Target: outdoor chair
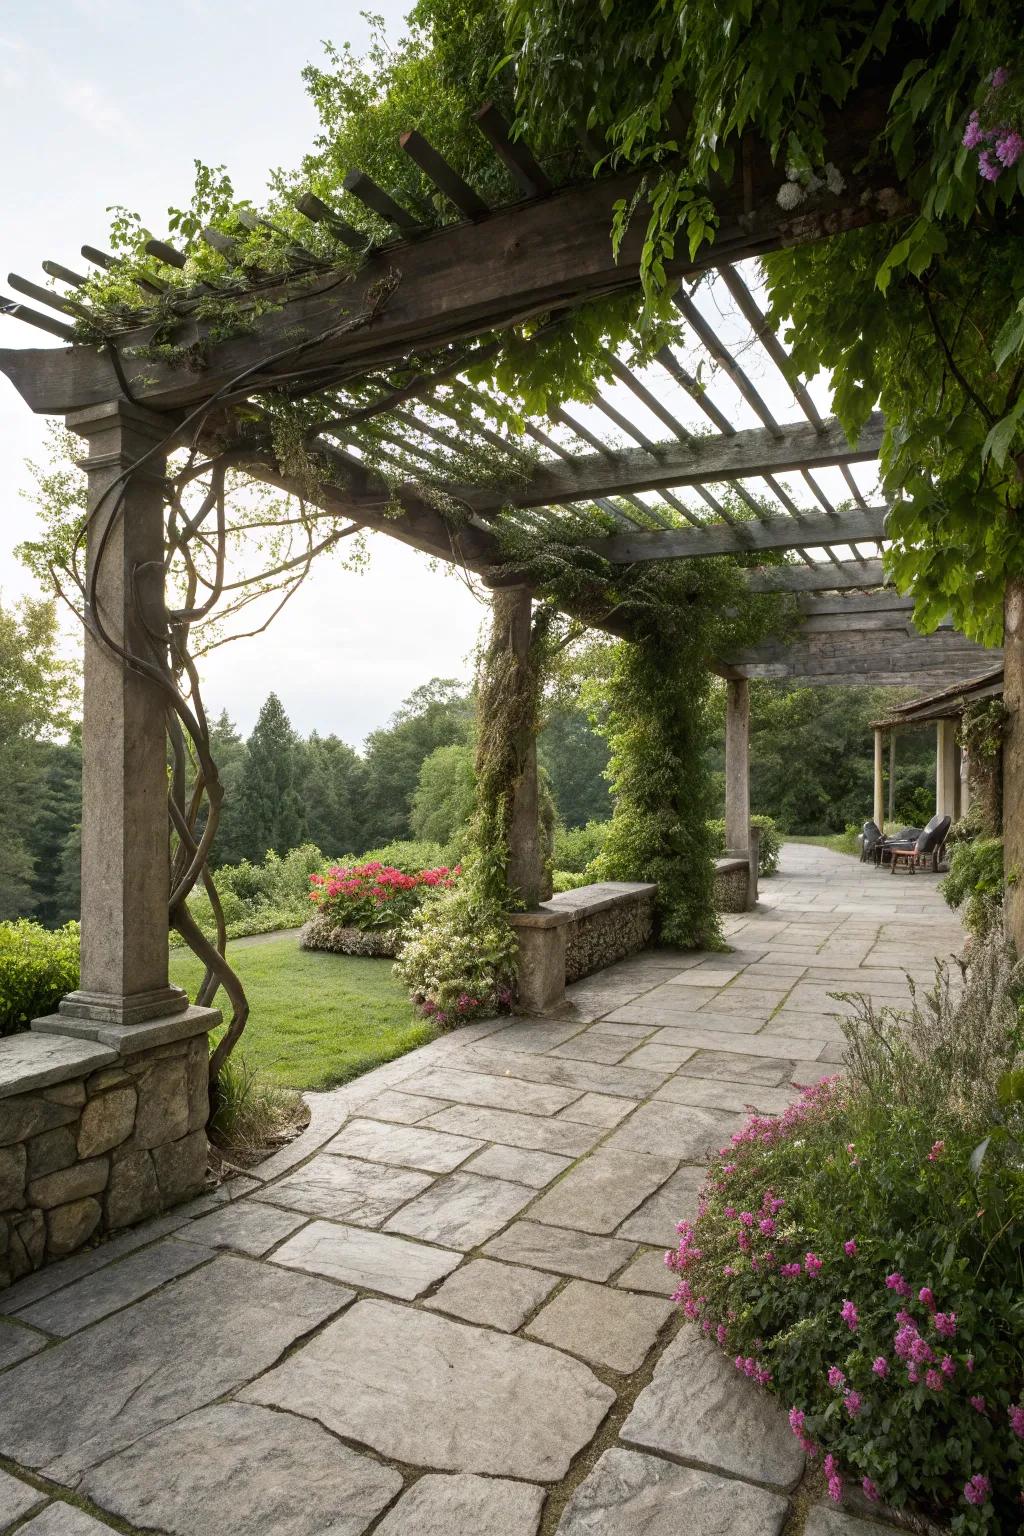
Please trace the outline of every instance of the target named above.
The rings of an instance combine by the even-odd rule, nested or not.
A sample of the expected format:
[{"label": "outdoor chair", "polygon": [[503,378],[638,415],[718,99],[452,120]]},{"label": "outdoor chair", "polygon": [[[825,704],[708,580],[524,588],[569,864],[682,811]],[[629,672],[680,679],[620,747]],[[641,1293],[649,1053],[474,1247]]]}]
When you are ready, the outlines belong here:
[{"label": "outdoor chair", "polygon": [[865,862],[872,857],[875,847],[882,838],[882,831],[873,820],[869,820],[864,823],[860,837],[860,861]]},{"label": "outdoor chair", "polygon": [[913,846],[925,830],[919,827],[905,826],[893,837],[882,836],[872,849],[872,854],[876,868],[890,862],[891,850],[895,847]]},{"label": "outdoor chair", "polygon": [[939,860],[950,825],[950,816],[935,817],[922,832],[911,847],[892,845],[890,855],[890,873],[895,873],[900,864],[905,866],[911,874],[928,862],[933,873],[937,872]]}]

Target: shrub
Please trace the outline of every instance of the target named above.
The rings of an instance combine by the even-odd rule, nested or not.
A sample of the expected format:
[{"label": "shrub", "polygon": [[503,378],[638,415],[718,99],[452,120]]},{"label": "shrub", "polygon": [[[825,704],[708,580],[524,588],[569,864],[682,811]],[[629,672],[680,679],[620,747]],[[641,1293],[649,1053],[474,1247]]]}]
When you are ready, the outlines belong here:
[{"label": "shrub", "polygon": [[949,906],[954,909],[964,907],[963,918],[970,932],[977,937],[983,937],[1000,925],[1004,886],[1003,867],[1003,840],[998,837],[980,837],[967,841],[957,841],[951,852],[948,876],[940,883],[940,889]]},{"label": "shrub", "polygon": [[707,1178],[695,1223],[681,1223],[679,1251],[668,1258],[680,1276],[677,1298],[686,1312],[734,1358],[735,1368],[783,1398],[794,1433],[810,1456],[820,1457],[831,1498],[841,1498],[844,1478],[856,1479],[867,1496],[949,1520],[955,1533],[1016,1529],[1024,1459],[1024,1327],[1020,1303],[1024,1202],[1019,1103],[1007,1103],[1019,1054],[1013,997],[1020,978],[1006,946],[991,940],[973,959],[960,997],[946,968],[901,1024],[890,1010],[876,1016],[866,1001],[845,1028],[851,1043],[848,1082],[831,1077],[811,1087],[778,1119],[752,1115]]},{"label": "shrub", "polygon": [[583,874],[604,849],[611,823],[592,820],[581,827],[570,828],[558,827],[554,833],[553,860],[556,870]]},{"label": "shrub", "polygon": [[472,878],[461,882],[415,912],[403,932],[404,943],[393,970],[406,985],[419,1011],[443,1027],[508,1010],[513,1003],[518,945],[500,901],[488,898],[477,881]]},{"label": "shrub", "polygon": [[[782,836],[775,822],[771,817],[760,815],[752,815],[750,819],[751,825],[760,829],[759,862],[759,875],[766,878],[777,872],[781,853]],[[725,819],[708,821],[707,825],[714,842],[715,856],[721,856],[725,848]]]},{"label": "shrub", "polygon": [[394,930],[400,928],[429,892],[445,890],[452,886],[460,872],[459,865],[452,871],[446,865],[407,874],[392,866],[369,862],[351,866],[331,866],[325,875],[318,872],[309,875],[309,899],[319,913],[339,927],[352,927],[363,930]]},{"label": "shrub", "polygon": [[930,785],[918,785],[910,791],[902,794],[896,806],[894,820],[902,825],[918,826],[923,828],[935,813],[935,789]]},{"label": "shrub", "polygon": [[[302,925],[308,915],[308,874],[324,865],[324,856],[314,844],[302,844],[281,858],[271,849],[262,864],[253,864],[246,860],[236,865],[226,865],[216,870],[213,876],[229,938]],[[189,910],[204,933],[212,938],[216,933],[213,908],[206,891],[199,887],[189,897]],[[176,935],[172,935],[171,944],[183,942]]]},{"label": "shrub", "polygon": [[555,894],[580,888],[590,882],[588,874],[564,870],[554,870],[552,877],[552,889]]},{"label": "shrub", "polygon": [[32,1019],[53,1012],[63,995],[75,989],[79,981],[79,924],[73,921],[52,932],[26,918],[14,921],[0,922],[0,1036],[27,1029]]},{"label": "shrub", "polygon": [[426,840],[398,840],[363,853],[358,859],[339,860],[338,862],[374,862],[392,866],[406,874],[415,874],[424,869],[458,862],[446,845]]},{"label": "shrub", "polygon": [[211,1140],[224,1151],[243,1158],[263,1150],[288,1137],[299,1125],[305,1113],[302,1099],[298,1093],[271,1083],[241,1058],[230,1057],[222,1066],[212,1094],[213,1112],[208,1127]]}]

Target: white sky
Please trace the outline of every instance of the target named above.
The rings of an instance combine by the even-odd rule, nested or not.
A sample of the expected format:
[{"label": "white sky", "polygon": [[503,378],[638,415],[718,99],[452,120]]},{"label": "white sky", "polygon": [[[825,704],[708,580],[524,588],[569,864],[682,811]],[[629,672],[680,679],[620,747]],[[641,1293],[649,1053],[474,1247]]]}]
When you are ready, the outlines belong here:
[{"label": "white sky", "polygon": [[[136,209],[154,233],[164,233],[167,206],[189,201],[193,158],[227,166],[238,193],[259,200],[270,167],[297,164],[318,126],[299,74],[304,64],[319,59],[321,38],[362,48],[368,31],[354,4],[326,7],[315,0],[291,0],[284,14],[276,0],[175,0],[158,7],[135,0],[9,0],[0,9],[0,142],[4,143],[0,237],[0,292],[9,270],[43,283],[39,262],[51,258],[81,271],[80,244],[106,245],[111,203]],[[211,712],[225,707],[247,733],[267,692],[277,690],[297,730],[334,731],[355,745],[387,719],[409,691],[433,675],[466,676],[484,609],[458,578],[382,534],[370,536],[371,568],[362,574],[339,571],[328,557],[265,635],[226,647],[204,663],[204,695]],[[35,528],[35,513],[20,493],[31,485],[23,461],[42,456],[46,419],[33,417],[5,379],[0,378],[0,598],[7,601],[31,589],[31,579],[11,552]],[[769,363],[753,351],[742,360],[780,422],[796,420],[800,413]],[[663,401],[689,426],[707,425],[696,405],[659,369],[648,380]],[[621,385],[607,393],[621,411],[657,441],[667,430]],[[738,428],[760,424],[729,382],[718,379],[709,392]],[[0,347],[45,344],[45,337],[0,316]],[[596,409],[570,408],[614,446],[622,436]],[[700,308],[719,323],[724,340],[746,331],[720,322],[718,289],[699,296]],[[395,35],[407,0],[372,0]],[[817,477],[834,502],[849,495],[836,469]],[[781,478],[800,505],[816,505],[798,476]],[[857,466],[853,473],[867,495],[875,485],[874,466]],[[814,390],[818,405],[827,410],[827,391]],[[685,359],[693,371],[699,351]]]}]

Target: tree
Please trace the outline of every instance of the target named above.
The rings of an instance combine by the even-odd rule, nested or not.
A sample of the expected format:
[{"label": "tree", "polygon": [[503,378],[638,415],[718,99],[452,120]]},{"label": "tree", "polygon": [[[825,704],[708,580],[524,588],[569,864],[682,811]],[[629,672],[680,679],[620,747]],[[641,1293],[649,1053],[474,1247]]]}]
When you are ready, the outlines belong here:
[{"label": "tree", "polygon": [[244,857],[249,844],[241,792],[242,780],[248,755],[246,745],[225,708],[210,725],[210,747],[224,790],[224,799],[213,847],[211,863],[213,867],[237,863]]},{"label": "tree", "polygon": [[414,838],[446,845],[459,842],[472,817],[476,802],[475,750],[468,742],[457,742],[449,745],[438,747],[423,760],[412,804],[411,829]]},{"label": "tree", "polygon": [[0,921],[33,912],[39,904],[34,885],[35,870],[28,834],[44,796],[41,776],[44,771],[42,742],[50,742],[71,724],[71,708],[77,692],[74,668],[60,657],[55,603],[25,598],[16,608],[0,608],[0,786]]},{"label": "tree", "polygon": [[540,762],[546,771],[558,816],[566,827],[580,827],[593,820],[604,821],[612,814],[612,798],[606,774],[609,756],[607,742],[592,728],[586,711],[566,701],[550,707],[538,744]]},{"label": "tree", "polygon": [[413,691],[393,717],[388,726],[370,734],[366,743],[366,819],[364,831],[366,846],[376,846],[409,836],[412,803],[424,759],[438,747],[468,740],[472,722],[472,710],[464,685],[456,680],[435,678]]},{"label": "tree", "polygon": [[80,871],[79,866],[82,789],[82,760],[80,727],[72,727],[67,742],[47,740],[37,742],[35,747],[37,801],[26,832],[26,841],[32,860],[32,893],[35,917],[47,927],[57,927],[80,915]]},{"label": "tree", "polygon": [[240,774],[239,797],[246,857],[254,862],[261,861],[271,847],[283,855],[303,840],[305,824],[304,808],[298,785],[299,754],[297,737],[276,693],[270,692],[246,745],[246,757]]},{"label": "tree", "polygon": [[359,852],[365,846],[363,830],[364,814],[365,766],[357,752],[334,734],[323,738],[314,731],[300,749],[306,813],[306,837],[330,857]]}]

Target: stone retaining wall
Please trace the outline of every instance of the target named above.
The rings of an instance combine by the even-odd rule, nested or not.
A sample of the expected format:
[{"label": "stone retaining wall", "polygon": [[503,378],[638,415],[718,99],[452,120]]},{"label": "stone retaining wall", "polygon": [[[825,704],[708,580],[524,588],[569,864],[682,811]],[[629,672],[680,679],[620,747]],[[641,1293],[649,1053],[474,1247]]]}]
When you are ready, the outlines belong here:
[{"label": "stone retaining wall", "polygon": [[713,897],[716,911],[723,913],[738,913],[748,910],[748,895],[750,872],[747,859],[725,858],[715,860],[715,871]]},{"label": "stone retaining wall", "polygon": [[340,926],[334,923],[324,914],[317,914],[304,925],[299,936],[300,947],[304,949],[372,957],[396,957],[400,945],[399,933],[395,930],[362,930],[353,926]]},{"label": "stone retaining wall", "polygon": [[[207,1164],[208,1050],[206,1032],[128,1054],[85,1040],[29,1032],[4,1039],[0,1053],[0,1289],[49,1261],[71,1253],[96,1236],[137,1222],[202,1191]],[[18,1092],[19,1075],[26,1091]]]},{"label": "stone retaining wall", "polygon": [[649,886],[626,895],[610,906],[589,911],[585,909],[576,915],[567,932],[566,945],[565,978],[567,985],[583,978],[649,946],[654,936],[656,887]]}]

